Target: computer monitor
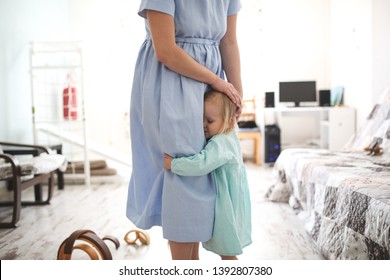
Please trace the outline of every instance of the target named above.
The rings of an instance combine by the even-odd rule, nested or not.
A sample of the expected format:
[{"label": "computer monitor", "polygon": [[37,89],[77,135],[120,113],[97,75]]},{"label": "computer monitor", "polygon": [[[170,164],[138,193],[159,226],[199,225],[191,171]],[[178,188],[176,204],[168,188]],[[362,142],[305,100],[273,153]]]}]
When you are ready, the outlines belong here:
[{"label": "computer monitor", "polygon": [[316,81],[295,81],[293,82],[279,82],[279,102],[294,102],[295,107],[299,107],[301,102],[317,102],[316,91]]}]

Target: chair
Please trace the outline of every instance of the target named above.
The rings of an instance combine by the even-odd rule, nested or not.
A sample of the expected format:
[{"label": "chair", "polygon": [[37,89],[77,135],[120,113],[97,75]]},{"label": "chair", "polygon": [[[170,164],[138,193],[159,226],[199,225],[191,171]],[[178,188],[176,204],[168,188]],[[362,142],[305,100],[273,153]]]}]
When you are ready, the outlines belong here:
[{"label": "chair", "polygon": [[[52,196],[52,191],[54,183],[54,173],[58,170],[65,171],[67,164],[65,157],[59,154],[55,154],[49,149],[43,146],[5,142],[0,142],[0,180],[9,183],[8,190],[13,192],[13,199],[10,201],[1,201],[0,206],[12,206],[12,213],[11,222],[0,222],[0,228],[9,228],[16,227],[19,220],[22,206],[33,205],[48,205]],[[22,155],[22,148],[26,148],[26,154],[31,154],[31,149],[40,151],[38,156],[33,156],[23,160],[19,161],[15,155],[7,154],[2,151],[2,148],[7,146],[20,148],[17,155]],[[34,185],[34,201],[22,201],[22,191]],[[47,198],[43,201],[42,197],[42,188],[41,184],[48,182]]]},{"label": "chair", "polygon": [[259,128],[256,123],[256,97],[252,98],[254,99],[243,100],[243,109],[238,122],[239,129],[238,130],[238,138],[241,140],[253,140],[253,160],[256,165],[261,165],[260,155],[261,145],[261,133]]}]

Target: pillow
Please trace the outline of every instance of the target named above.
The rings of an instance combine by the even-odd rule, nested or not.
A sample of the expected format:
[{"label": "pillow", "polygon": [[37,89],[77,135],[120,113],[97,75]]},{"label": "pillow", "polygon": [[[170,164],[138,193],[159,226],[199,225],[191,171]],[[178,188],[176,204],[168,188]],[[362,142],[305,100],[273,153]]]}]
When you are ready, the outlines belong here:
[{"label": "pillow", "polygon": [[383,140],[388,139],[386,135],[387,135],[389,129],[390,121],[390,88],[387,88],[381,96],[377,104],[376,103],[367,118],[366,122],[358,131],[346,144],[344,148],[350,151],[362,151],[372,142],[374,138],[381,138],[383,144],[389,140],[385,141]]},{"label": "pillow", "polygon": [[[387,129],[385,133],[385,138],[384,136],[383,142],[381,146],[382,146],[384,155],[390,156],[390,118],[386,120],[387,125]],[[385,125],[384,124],[386,130],[386,124]]]}]

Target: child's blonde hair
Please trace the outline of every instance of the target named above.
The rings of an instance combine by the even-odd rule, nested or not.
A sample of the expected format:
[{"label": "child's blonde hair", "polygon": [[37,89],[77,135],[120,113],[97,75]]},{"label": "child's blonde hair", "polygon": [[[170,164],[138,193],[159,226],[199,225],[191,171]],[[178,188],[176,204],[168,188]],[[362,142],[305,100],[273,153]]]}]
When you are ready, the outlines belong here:
[{"label": "child's blonde hair", "polygon": [[204,96],[204,102],[212,100],[214,100],[218,101],[218,105],[220,105],[220,107],[224,122],[222,127],[218,134],[227,134],[231,132],[234,128],[235,127],[236,111],[236,106],[226,95],[221,92],[212,89],[208,91],[207,91]]}]

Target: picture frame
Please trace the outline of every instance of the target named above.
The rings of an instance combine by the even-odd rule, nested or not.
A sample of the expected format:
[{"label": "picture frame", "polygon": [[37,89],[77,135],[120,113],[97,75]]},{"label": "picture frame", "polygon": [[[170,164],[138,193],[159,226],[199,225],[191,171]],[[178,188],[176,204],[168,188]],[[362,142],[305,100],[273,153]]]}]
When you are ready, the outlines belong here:
[{"label": "picture frame", "polygon": [[340,86],[336,87],[334,87],[331,91],[331,106],[341,106],[343,103],[343,98],[344,88]]}]

